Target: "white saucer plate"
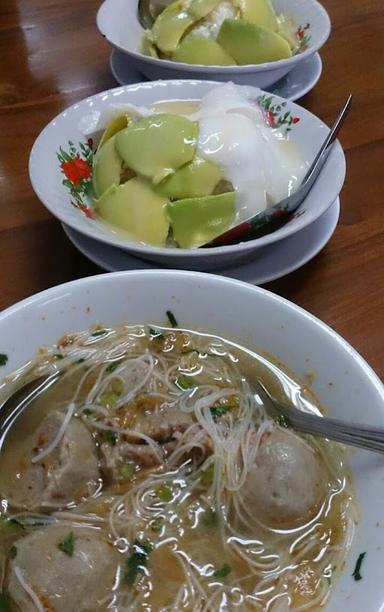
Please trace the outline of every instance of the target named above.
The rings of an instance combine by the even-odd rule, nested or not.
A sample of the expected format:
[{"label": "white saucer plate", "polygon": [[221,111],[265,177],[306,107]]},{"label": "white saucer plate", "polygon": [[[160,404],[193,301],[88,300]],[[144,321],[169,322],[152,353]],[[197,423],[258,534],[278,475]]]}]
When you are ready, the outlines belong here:
[{"label": "white saucer plate", "polygon": [[[300,98],[310,91],[317,83],[321,75],[322,69],[322,62],[319,53],[315,53],[292,69],[288,74],[277,82],[265,88],[265,90],[275,95],[294,101]],[[116,81],[122,85],[133,84],[149,80],[143,74],[138,71],[130,61],[126,54],[116,49],[111,52],[110,61],[110,65],[111,71]],[[249,84],[257,86],[252,79],[252,75],[250,75]]]},{"label": "white saucer plate", "polygon": [[[293,235],[276,243],[259,250],[250,257],[250,261],[234,267],[215,270],[214,273],[258,285],[264,284],[282,277],[299,268],[316,256],[330,239],[336,228],[340,212],[340,202],[338,198],[324,214],[309,226]],[[103,269],[111,272],[129,270],[160,269],[161,267],[151,262],[139,259],[120,249],[90,238],[63,224],[64,231],[70,240],[80,252],[94,263]]]}]

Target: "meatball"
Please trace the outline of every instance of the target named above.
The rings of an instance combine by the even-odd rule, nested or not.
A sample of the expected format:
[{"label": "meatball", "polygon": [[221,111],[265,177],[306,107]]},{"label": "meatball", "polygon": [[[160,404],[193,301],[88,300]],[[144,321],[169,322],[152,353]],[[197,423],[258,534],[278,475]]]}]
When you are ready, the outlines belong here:
[{"label": "meatball", "polygon": [[315,451],[308,447],[305,441],[290,431],[276,428],[261,441],[254,465],[250,470],[241,491],[242,501],[249,514],[253,514],[262,522],[268,525],[281,525],[307,519],[313,515],[325,491],[327,481],[325,471]]},{"label": "meatball", "polygon": [[16,483],[11,480],[5,488],[10,487],[9,491],[1,491],[8,497],[7,493],[15,506],[25,509],[34,510],[47,504],[52,504],[56,506],[65,505],[71,502],[78,502],[87,497],[95,491],[100,477],[96,445],[91,434],[83,423],[77,418],[71,419],[60,442],[52,452],[36,463],[32,463],[32,458],[36,455],[36,451],[46,447],[54,440],[64,419],[64,415],[58,411],[51,411],[42,422],[26,445],[26,449],[22,460],[14,467],[14,471],[18,474]]},{"label": "meatball", "polygon": [[[36,607],[30,595],[23,586],[21,580],[29,587],[46,610],[57,612],[86,612],[106,609],[107,605],[104,600],[110,593],[113,586],[118,565],[118,553],[103,537],[102,532],[89,528],[76,528],[60,525],[51,525],[32,533],[16,542],[17,555],[8,565],[5,584],[8,594],[13,602],[24,612],[36,612]],[[58,546],[69,539],[73,544],[73,550],[67,548],[67,554]]]}]

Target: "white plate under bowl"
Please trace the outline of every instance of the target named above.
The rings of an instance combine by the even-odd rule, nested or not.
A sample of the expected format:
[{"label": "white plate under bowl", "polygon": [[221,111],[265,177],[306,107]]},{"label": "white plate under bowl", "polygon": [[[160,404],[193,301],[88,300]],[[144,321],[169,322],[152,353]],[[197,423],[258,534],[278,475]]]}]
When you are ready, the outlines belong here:
[{"label": "white plate under bowl", "polygon": [[113,47],[123,52],[135,68],[151,79],[204,79],[220,81],[232,81],[240,85],[250,84],[265,88],[276,82],[322,47],[330,34],[331,26],[328,14],[322,5],[316,0],[273,0],[273,5],[277,14],[283,14],[292,18],[297,27],[304,27],[308,24],[309,28],[306,32],[309,38],[307,49],[286,59],[259,64],[224,66],[194,65],[146,56],[140,52],[144,35],[144,31],[138,21],[137,16],[137,10],[138,0],[105,0],[99,9],[97,16],[97,25],[99,30]]},{"label": "white plate under bowl", "polygon": [[[268,92],[292,101],[297,100],[314,88],[320,78],[322,70],[322,62],[319,53],[315,53],[300,63],[281,79],[277,82],[265,88]],[[116,81],[121,85],[128,85],[148,80],[145,76],[137,70],[128,57],[121,51],[114,49],[111,54],[110,59],[110,65],[111,71]],[[257,86],[250,75],[249,85]]]},{"label": "white plate under bowl", "polygon": [[[123,238],[120,234],[110,231],[104,223],[87,217],[82,210],[71,205],[71,197],[68,189],[63,182],[63,176],[57,155],[61,147],[68,150],[70,140],[80,156],[80,146],[87,142],[79,127],[79,122],[92,112],[102,110],[114,103],[129,103],[148,106],[161,100],[198,100],[218,84],[205,81],[179,81],[154,81],[125,86],[97,94],[70,107],[51,121],[38,137],[33,146],[30,157],[29,169],[32,185],[37,195],[50,212],[67,225],[91,238],[123,249],[138,257],[171,267],[204,270],[208,270],[231,265],[247,260],[251,252],[281,240],[310,225],[328,209],[338,196],[345,178],[345,158],[340,143],[336,142],[315,185],[290,222],[274,232],[260,238],[244,243],[207,249],[183,249],[149,246]],[[277,96],[272,96],[272,102],[282,115],[287,113],[296,119],[288,136],[301,153],[302,158],[310,164],[330,129],[322,121],[300,106]],[[258,97],[264,95],[260,89],[248,87],[256,104]],[[89,196],[84,196],[85,205],[92,205]]]},{"label": "white plate under bowl", "polygon": [[[240,265],[213,271],[214,273],[258,285],[264,284],[282,277],[292,272],[307,263],[321,251],[330,239],[336,228],[340,211],[340,202],[338,198],[327,211],[309,227],[302,230],[292,237],[288,237],[274,245],[265,247],[259,251],[246,262]],[[82,254],[104,270],[111,272],[130,270],[156,269],[157,267],[152,263],[132,256],[118,248],[103,244],[82,234],[63,224],[64,231],[69,239]]]},{"label": "white plate under bowl", "polygon": [[[42,292],[0,313],[0,352],[8,355],[8,362],[0,371],[2,377],[26,363],[40,346],[53,343],[70,331],[86,329],[92,324],[113,325],[123,321],[148,323],[163,322],[166,310],[171,309],[181,325],[201,330],[206,329],[230,336],[245,344],[257,346],[286,364],[302,378],[309,368],[317,374],[312,388],[332,417],[383,426],[384,418],[384,388],[377,376],[357,352],[330,328],[304,310],[280,297],[258,287],[216,275],[169,270],[149,270],[99,275],[78,280]],[[381,612],[384,608],[383,554],[384,530],[383,516],[384,500],[384,457],[358,449],[350,458],[360,516],[351,550],[344,567],[337,569],[336,575],[340,574],[325,612]],[[351,575],[361,552],[367,552],[361,570],[363,580],[355,581]]]}]

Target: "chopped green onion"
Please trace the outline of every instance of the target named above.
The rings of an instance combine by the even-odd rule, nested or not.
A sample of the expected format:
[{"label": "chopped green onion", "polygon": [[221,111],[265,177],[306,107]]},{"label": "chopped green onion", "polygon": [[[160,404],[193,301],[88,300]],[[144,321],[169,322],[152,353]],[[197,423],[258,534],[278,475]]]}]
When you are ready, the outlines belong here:
[{"label": "chopped green onion", "polygon": [[57,544],[58,548],[69,557],[72,557],[74,552],[74,544],[75,540],[73,532],[70,532],[62,541]]},{"label": "chopped green onion", "polygon": [[214,477],[214,463],[211,463],[206,469],[201,472],[200,477],[200,481],[203,486],[208,486],[212,485]]},{"label": "chopped green onion", "polygon": [[12,612],[12,609],[11,609],[9,597],[4,593],[0,592],[0,612]]},{"label": "chopped green onion", "polygon": [[135,464],[133,463],[128,463],[121,465],[119,468],[119,472],[122,477],[127,480],[131,480],[133,478],[135,471]]},{"label": "chopped green onion", "polygon": [[106,430],[104,433],[104,437],[107,442],[112,446],[116,446],[117,440],[118,437],[116,432],[110,430]]},{"label": "chopped green onion", "polygon": [[123,361],[123,359],[121,359],[111,363],[106,367],[105,372],[106,373],[108,374],[113,372]]},{"label": "chopped green onion", "polygon": [[11,559],[14,559],[17,555],[17,547],[13,545],[8,551],[7,553],[7,557]]},{"label": "chopped green onion", "polygon": [[179,389],[184,391],[194,387],[197,386],[194,381],[193,377],[188,377],[184,375],[181,375],[176,378],[175,383],[175,384]]},{"label": "chopped green onion", "polygon": [[5,366],[8,360],[8,356],[6,354],[2,353],[0,353],[0,366]]},{"label": "chopped green onion", "polygon": [[173,495],[172,489],[168,486],[164,484],[161,484],[156,490],[156,494],[158,498],[165,502],[169,502],[172,499]]},{"label": "chopped green onion", "polygon": [[166,314],[170,324],[173,328],[178,327],[178,323],[172,311],[168,310],[167,309]]},{"label": "chopped green onion", "polygon": [[157,341],[160,340],[164,340],[165,338],[164,334],[157,330],[151,327],[149,327],[149,333],[152,339]]},{"label": "chopped green onion", "polygon": [[230,565],[226,563],[221,567],[221,568],[215,571],[214,571],[213,575],[215,578],[219,578],[223,579],[225,578],[231,573],[232,569]]},{"label": "chopped green onion", "polygon": [[360,554],[357,560],[356,565],[354,571],[352,575],[356,582],[362,579],[362,576],[360,572],[362,563],[366,554],[366,552],[364,552]]},{"label": "chopped green onion", "polygon": [[133,544],[133,551],[129,558],[127,559],[126,564],[126,568],[125,579],[129,586],[133,586],[139,573],[143,573],[147,566],[149,553],[151,552],[152,546],[147,542],[140,542],[136,539]]},{"label": "chopped green onion", "polygon": [[92,337],[96,337],[104,335],[108,333],[108,330],[104,329],[98,329],[100,330],[96,330],[93,332],[91,334]]},{"label": "chopped green onion", "polygon": [[117,402],[120,396],[120,395],[115,392],[112,391],[104,393],[101,397],[101,402],[104,406],[109,407],[110,407],[114,406]]},{"label": "chopped green onion", "polygon": [[274,421],[281,427],[285,428],[289,428],[291,427],[291,423],[290,419],[286,416],[282,414],[280,414],[274,417]]},{"label": "chopped green onion", "polygon": [[225,414],[235,406],[232,406],[228,404],[224,405],[223,403],[222,405],[214,406],[210,408],[210,411],[214,420],[224,415]]}]

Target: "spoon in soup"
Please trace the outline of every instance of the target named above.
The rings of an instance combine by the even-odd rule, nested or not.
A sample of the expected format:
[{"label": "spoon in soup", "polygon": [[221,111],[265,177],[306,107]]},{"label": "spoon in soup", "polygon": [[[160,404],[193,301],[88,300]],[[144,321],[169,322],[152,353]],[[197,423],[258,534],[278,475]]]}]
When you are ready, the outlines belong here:
[{"label": "spoon in soup", "polygon": [[[281,402],[276,399],[260,380],[256,379],[257,393],[267,412],[271,416],[282,426],[291,428],[299,432],[309,434],[367,450],[384,453],[384,428],[380,428],[352,423],[307,413]],[[43,393],[58,380],[60,374],[56,373],[45,377],[41,377],[28,382],[17,390],[0,404],[0,447],[5,434],[19,415],[32,401]]]},{"label": "spoon in soup", "polygon": [[311,414],[290,406],[276,399],[260,380],[256,380],[257,388],[257,393],[263,403],[266,410],[269,415],[274,417],[278,424],[284,427],[291,428],[299,432],[333,440],[343,444],[377,452],[384,453],[384,428],[380,428],[357,424]]},{"label": "spoon in soup", "polygon": [[208,248],[220,246],[225,246],[254,239],[276,230],[276,222],[281,226],[291,218],[292,213],[296,211],[306,198],[313,187],[326,161],[336,139],[338,133],[346,117],[352,100],[352,95],[349,95],[338,115],[328,135],[324,141],[307,172],[299,188],[288,197],[258,213],[249,219],[231,228],[207,243],[200,246],[200,248]]}]

